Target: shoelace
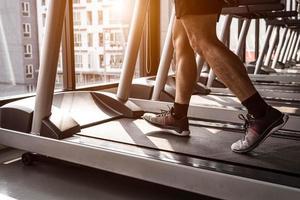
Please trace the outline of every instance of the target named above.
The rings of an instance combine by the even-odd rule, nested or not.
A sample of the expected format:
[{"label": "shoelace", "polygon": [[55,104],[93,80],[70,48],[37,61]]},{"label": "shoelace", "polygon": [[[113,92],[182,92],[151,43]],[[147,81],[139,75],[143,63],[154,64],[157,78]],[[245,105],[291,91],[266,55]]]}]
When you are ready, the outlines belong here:
[{"label": "shoelace", "polygon": [[169,107],[168,105],[169,110],[165,110],[161,109],[161,113],[157,115],[160,117],[163,117],[169,115],[167,114],[171,114],[172,115],[174,111],[173,107]]},{"label": "shoelace", "polygon": [[248,114],[247,113],[246,118],[243,114],[239,114],[238,116],[240,120],[244,121],[243,129],[247,131],[248,127],[249,128],[251,121],[255,120],[254,119],[252,115]]}]

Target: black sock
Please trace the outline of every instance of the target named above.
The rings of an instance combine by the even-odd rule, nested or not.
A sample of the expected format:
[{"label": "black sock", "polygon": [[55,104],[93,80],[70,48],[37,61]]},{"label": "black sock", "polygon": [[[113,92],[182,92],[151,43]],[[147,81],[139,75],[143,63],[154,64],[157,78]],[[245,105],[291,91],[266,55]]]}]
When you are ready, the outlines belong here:
[{"label": "black sock", "polygon": [[183,117],[186,117],[187,115],[189,104],[180,104],[175,102],[174,105],[174,115],[175,113],[174,117],[177,119],[179,119]]},{"label": "black sock", "polygon": [[256,92],[256,93],[241,103],[247,108],[249,114],[253,115],[255,119],[256,118],[260,118],[264,116],[265,115],[268,108],[269,107],[267,103],[262,98],[258,92]]}]

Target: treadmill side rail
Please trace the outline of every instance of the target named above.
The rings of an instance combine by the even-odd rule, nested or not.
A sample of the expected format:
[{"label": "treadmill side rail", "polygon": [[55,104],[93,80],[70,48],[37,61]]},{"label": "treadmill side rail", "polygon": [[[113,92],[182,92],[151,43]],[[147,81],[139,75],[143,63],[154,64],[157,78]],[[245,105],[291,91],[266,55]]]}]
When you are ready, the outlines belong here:
[{"label": "treadmill side rail", "polygon": [[136,155],[132,153],[128,153],[110,150],[104,148],[81,144],[77,139],[66,141],[55,140],[38,136],[21,133],[0,128],[0,143],[8,146],[15,147],[31,152],[35,152],[39,154],[95,168],[127,176],[184,190],[209,196],[222,199],[240,199],[242,195],[244,200],[257,199],[255,200],[275,199],[283,199],[296,200],[300,199],[300,189],[295,187],[285,186],[268,182],[217,172],[197,167],[193,167],[184,165],[170,161],[150,158],[146,156]]}]

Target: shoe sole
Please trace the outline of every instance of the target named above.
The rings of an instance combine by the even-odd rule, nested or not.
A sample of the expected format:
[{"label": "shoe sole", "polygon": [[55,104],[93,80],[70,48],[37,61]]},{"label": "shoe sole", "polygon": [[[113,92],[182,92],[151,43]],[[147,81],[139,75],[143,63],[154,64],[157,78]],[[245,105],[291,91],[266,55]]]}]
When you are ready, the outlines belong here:
[{"label": "shoe sole", "polygon": [[145,121],[159,128],[163,131],[174,135],[184,137],[188,137],[190,135],[190,131],[185,131],[179,132],[173,129],[175,128],[168,126],[163,126],[158,124],[152,123],[153,122],[146,120],[148,119],[143,118]]},{"label": "shoe sole", "polygon": [[180,133],[174,130],[170,129],[166,129],[162,128],[162,131],[172,134],[178,136],[184,137],[188,137],[190,135],[190,131],[184,131],[180,132]]},{"label": "shoe sole", "polygon": [[276,121],[273,123],[271,124],[273,125],[280,122],[280,120],[282,120],[282,122],[276,126],[267,133],[267,130],[266,133],[262,134],[262,136],[254,143],[249,148],[241,150],[237,150],[233,149],[232,151],[236,153],[247,153],[253,150],[261,144],[271,135],[275,132],[280,129],[285,125],[289,118],[290,117],[286,114],[283,114],[283,115],[282,119]]}]

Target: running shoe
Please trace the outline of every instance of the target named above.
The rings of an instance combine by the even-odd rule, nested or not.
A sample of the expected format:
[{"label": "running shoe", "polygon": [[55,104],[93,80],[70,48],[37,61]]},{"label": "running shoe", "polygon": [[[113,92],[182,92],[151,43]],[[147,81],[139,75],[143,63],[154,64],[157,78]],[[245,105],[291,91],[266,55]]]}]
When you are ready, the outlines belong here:
[{"label": "running shoe", "polygon": [[245,121],[244,127],[245,129],[246,134],[244,138],[232,144],[231,149],[233,152],[240,153],[246,153],[251,151],[257,147],[273,133],[281,128],[285,125],[288,120],[288,115],[284,114],[277,110],[271,107],[269,107],[264,117],[256,119],[252,116],[248,114],[247,114],[246,118],[244,115],[239,115],[239,118]]},{"label": "running shoe", "polygon": [[180,136],[188,136],[190,135],[188,119],[187,117],[183,117],[180,119],[176,119],[174,116],[174,109],[173,107],[166,111],[162,110],[160,114],[146,113],[141,117],[153,125],[162,129],[167,132]]}]

